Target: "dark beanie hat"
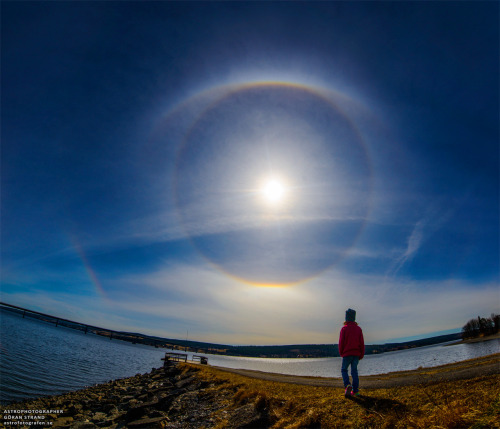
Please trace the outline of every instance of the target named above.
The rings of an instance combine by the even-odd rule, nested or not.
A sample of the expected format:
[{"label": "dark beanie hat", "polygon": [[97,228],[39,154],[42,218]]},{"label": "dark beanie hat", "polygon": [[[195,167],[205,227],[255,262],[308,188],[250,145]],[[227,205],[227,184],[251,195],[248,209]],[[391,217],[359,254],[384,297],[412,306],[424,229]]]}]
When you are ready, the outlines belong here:
[{"label": "dark beanie hat", "polygon": [[345,320],[348,322],[354,322],[356,317],[356,311],[352,309],[348,309],[346,312]]}]

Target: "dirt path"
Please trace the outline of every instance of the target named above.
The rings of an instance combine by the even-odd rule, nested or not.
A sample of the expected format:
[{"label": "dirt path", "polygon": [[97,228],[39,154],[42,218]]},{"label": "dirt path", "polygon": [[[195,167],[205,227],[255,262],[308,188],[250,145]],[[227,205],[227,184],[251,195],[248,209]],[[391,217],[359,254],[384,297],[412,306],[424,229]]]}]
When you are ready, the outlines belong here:
[{"label": "dirt path", "polygon": [[[385,388],[436,382],[466,379],[487,375],[500,374],[500,353],[451,364],[428,368],[370,376],[360,376],[360,386],[367,389]],[[326,378],[289,375],[270,373],[252,370],[214,367],[224,372],[234,373],[248,377],[278,382],[282,382],[303,385],[330,387],[342,387],[343,385],[341,378]]]}]

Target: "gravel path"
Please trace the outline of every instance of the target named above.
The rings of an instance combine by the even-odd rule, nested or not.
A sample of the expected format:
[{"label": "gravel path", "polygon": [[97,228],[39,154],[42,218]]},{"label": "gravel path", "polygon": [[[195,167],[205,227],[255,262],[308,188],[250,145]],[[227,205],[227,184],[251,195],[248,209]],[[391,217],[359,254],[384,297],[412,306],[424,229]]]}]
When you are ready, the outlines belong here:
[{"label": "gravel path", "polygon": [[[451,364],[428,368],[370,376],[360,376],[360,386],[365,389],[369,389],[386,388],[444,381],[467,379],[488,375],[500,374],[500,353]],[[222,371],[233,373],[253,378],[271,381],[313,386],[328,387],[342,387],[343,385],[341,378],[326,378],[299,376],[270,373],[252,370],[214,367]]]}]

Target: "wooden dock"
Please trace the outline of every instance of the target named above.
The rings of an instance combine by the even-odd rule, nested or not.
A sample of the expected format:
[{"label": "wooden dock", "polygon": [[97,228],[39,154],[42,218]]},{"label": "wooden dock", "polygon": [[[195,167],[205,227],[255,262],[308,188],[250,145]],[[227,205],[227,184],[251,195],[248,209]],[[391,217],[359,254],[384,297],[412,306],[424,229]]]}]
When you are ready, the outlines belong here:
[{"label": "wooden dock", "polygon": [[[188,356],[186,353],[166,352],[165,357],[160,360],[164,360],[164,367],[170,366],[179,362],[187,362]],[[192,361],[205,365],[209,364],[208,363],[208,357],[201,355],[192,355]]]},{"label": "wooden dock", "polygon": [[187,362],[187,359],[188,355],[184,353],[167,352],[162,360],[164,361],[164,366],[168,366],[172,363],[182,362],[181,361]]},{"label": "wooden dock", "polygon": [[192,357],[192,361],[199,362],[200,364],[207,365],[208,363],[208,359],[206,356],[198,355],[193,355]]}]

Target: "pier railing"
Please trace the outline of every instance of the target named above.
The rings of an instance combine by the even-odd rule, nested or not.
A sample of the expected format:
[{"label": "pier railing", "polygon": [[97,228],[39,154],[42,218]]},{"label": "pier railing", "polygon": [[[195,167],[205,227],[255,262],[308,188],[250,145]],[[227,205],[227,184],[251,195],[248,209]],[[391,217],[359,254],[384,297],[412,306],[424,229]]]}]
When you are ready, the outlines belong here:
[{"label": "pier railing", "polygon": [[[164,367],[170,366],[171,364],[181,362],[187,362],[188,355],[184,353],[167,352],[162,360],[164,361]],[[191,359],[193,362],[197,362],[201,364],[208,365],[208,359],[206,356],[198,355],[193,355]]]},{"label": "pier railing", "polygon": [[207,365],[208,363],[208,359],[206,356],[198,355],[193,355],[192,358],[193,361],[198,362],[201,364]]},{"label": "pier railing", "polygon": [[181,353],[169,352],[168,351],[162,359],[164,362],[164,366],[166,366],[174,362],[180,362],[182,361],[187,362],[187,354]]}]

